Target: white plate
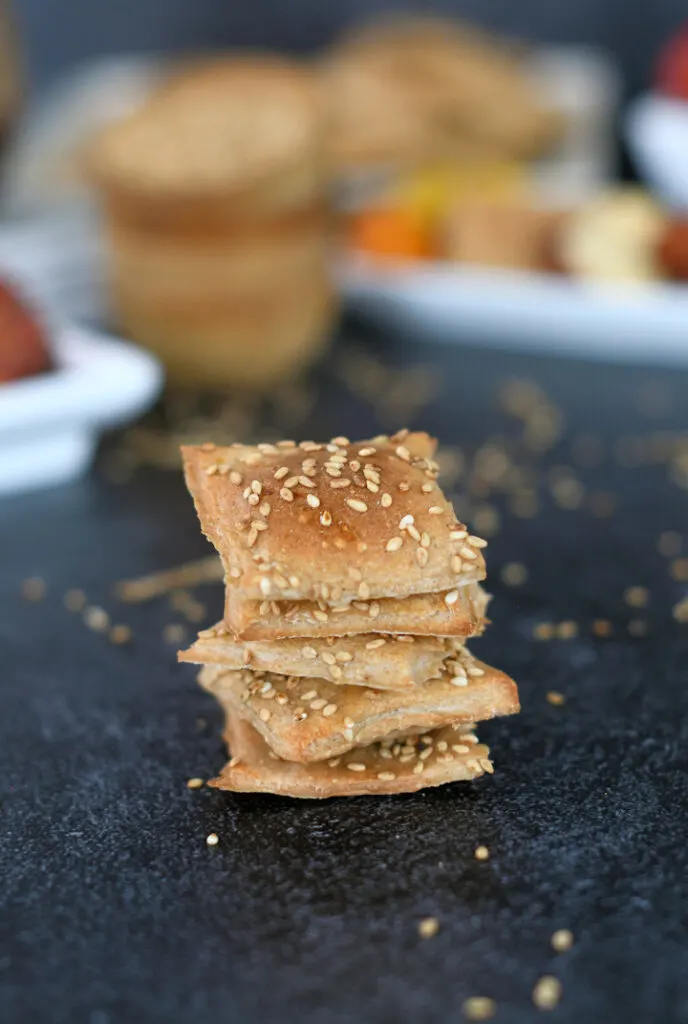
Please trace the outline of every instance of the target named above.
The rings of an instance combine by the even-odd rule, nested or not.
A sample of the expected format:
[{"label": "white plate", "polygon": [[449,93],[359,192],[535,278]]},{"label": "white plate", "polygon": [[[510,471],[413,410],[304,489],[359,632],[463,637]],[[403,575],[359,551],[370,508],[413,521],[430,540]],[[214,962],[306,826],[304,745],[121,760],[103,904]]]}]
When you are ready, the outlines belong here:
[{"label": "white plate", "polygon": [[51,349],[57,369],[43,374],[0,385],[0,495],[63,483],[87,469],[101,430],[125,423],[148,407],[160,391],[163,377],[160,365],[152,356],[127,343],[71,325],[54,329]]},{"label": "white plate", "polygon": [[639,97],[629,108],[625,120],[625,128],[628,145],[641,176],[655,193],[669,205],[679,210],[688,210],[688,103],[652,92]]},{"label": "white plate", "polygon": [[352,307],[383,324],[389,323],[401,332],[412,332],[415,338],[450,342],[467,341],[508,349],[539,351],[554,355],[576,355],[590,359],[688,366],[688,288],[664,284],[630,286],[594,285],[551,275],[431,264],[411,266],[407,269],[385,270],[373,267],[366,261],[353,259],[342,264],[339,273],[342,288]]}]

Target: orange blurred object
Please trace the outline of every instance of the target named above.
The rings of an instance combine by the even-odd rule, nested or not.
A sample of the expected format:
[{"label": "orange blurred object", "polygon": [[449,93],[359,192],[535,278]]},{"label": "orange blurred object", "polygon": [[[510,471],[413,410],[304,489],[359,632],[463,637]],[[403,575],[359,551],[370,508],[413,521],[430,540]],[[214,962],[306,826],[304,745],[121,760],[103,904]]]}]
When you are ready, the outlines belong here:
[{"label": "orange blurred object", "polygon": [[684,281],[688,280],[688,219],[675,219],[668,224],[658,244],[657,257],[663,272],[672,279]]},{"label": "orange blurred object", "polygon": [[350,223],[350,245],[355,250],[386,261],[391,260],[411,261],[432,259],[436,254],[427,228],[422,217],[415,211],[394,207],[385,207],[376,209],[369,209],[354,215]]},{"label": "orange blurred object", "polygon": [[42,330],[31,313],[8,284],[0,282],[0,384],[43,372],[50,368],[51,363]]}]

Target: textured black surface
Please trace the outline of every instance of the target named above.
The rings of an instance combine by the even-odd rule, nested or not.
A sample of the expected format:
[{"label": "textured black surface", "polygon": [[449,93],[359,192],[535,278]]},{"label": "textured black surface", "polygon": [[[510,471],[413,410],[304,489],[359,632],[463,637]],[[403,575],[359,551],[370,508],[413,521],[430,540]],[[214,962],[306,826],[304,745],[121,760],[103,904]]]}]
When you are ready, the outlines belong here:
[{"label": "textured black surface", "polygon": [[[110,594],[112,580],[179,563],[206,551],[179,476],[151,471],[122,486],[107,482],[99,471],[78,485],[1,502],[0,741],[3,840],[0,849],[0,1019],[21,1024],[106,1024],[241,1021],[460,1021],[462,1000],[477,993],[497,999],[499,1020],[518,1023],[540,1019],[529,995],[540,974],[555,973],[564,988],[553,1022],[688,1021],[688,852],[688,682],[686,628],[673,621],[670,610],[686,588],[673,581],[655,543],[661,530],[685,527],[688,493],[670,482],[665,464],[623,468],[607,455],[601,466],[579,472],[588,488],[616,492],[619,512],[610,520],[559,508],[543,490],[541,515],[534,519],[507,517],[488,550],[494,625],[478,646],[482,655],[514,674],[522,688],[523,714],[482,728],[498,767],[494,777],[411,797],[309,804],[185,789],[188,776],[213,774],[223,763],[219,713],[161,637],[164,623],[178,620],[165,600],[142,606],[117,606]],[[469,350],[394,345],[383,358],[435,360],[441,371],[441,394],[415,419],[449,443],[472,448],[490,435],[514,436],[516,426],[495,405],[498,382],[513,375],[537,378],[567,417],[568,431],[543,465],[570,464],[570,440],[583,429],[601,434],[607,453],[615,436],[684,427],[688,380],[681,374],[651,373],[674,405],[652,421],[638,411],[638,394],[647,396],[647,373]],[[326,370],[321,376],[321,399],[298,435],[362,434],[384,426]],[[115,648],[61,605],[65,589],[76,586],[135,630],[131,645]],[[534,642],[534,623],[567,618],[580,622],[578,639]],[[26,603],[17,594],[22,578],[44,576],[49,590],[43,603]],[[503,586],[498,569],[513,559],[528,564],[529,579],[520,589]],[[648,585],[652,595],[648,610],[632,611],[622,601],[625,586]],[[577,943],[566,955],[551,952],[549,937],[560,926],[573,929]],[[417,936],[417,922],[428,914],[440,918],[440,934],[425,942]],[[638,615],[650,622],[647,639],[630,637],[626,624]],[[595,639],[589,625],[600,616],[613,622],[613,636]],[[491,859],[479,864],[471,854],[479,842],[490,846]],[[202,597],[217,615],[220,590],[209,588]],[[545,701],[549,689],[567,695],[563,708]],[[204,837],[217,831],[221,845],[209,850]]]}]

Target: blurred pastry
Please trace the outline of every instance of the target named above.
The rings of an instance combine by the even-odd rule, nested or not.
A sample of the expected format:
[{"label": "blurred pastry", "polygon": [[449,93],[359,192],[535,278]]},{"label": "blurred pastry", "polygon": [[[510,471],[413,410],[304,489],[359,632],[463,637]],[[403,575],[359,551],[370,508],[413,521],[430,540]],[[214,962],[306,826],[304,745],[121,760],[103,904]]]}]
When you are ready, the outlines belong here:
[{"label": "blurred pastry", "polygon": [[321,79],[330,119],[332,160],[337,169],[380,163],[396,166],[449,157],[464,161],[529,157],[539,154],[555,140],[561,128],[559,116],[539,99],[520,58],[500,42],[451,20],[404,17],[365,28],[335,46],[321,66]]},{"label": "blurred pastry", "polygon": [[327,267],[330,226],[319,101],[311,74],[299,65],[274,57],[239,57],[203,61],[175,73],[137,113],[107,128],[93,146],[90,169],[102,193],[111,267],[110,278],[114,314],[123,330],[161,355],[175,383],[221,386],[230,382],[263,388],[314,356],[327,336],[335,305]]},{"label": "blurred pastry", "polygon": [[550,255],[553,238],[565,216],[561,211],[542,210],[524,203],[461,201],[451,209],[445,220],[443,234],[443,251],[446,258],[453,261],[478,265],[531,270],[551,269]]},{"label": "blurred pastry", "polygon": [[580,278],[621,282],[646,281],[657,279],[661,271],[657,249],[668,219],[658,204],[648,195],[636,188],[617,188],[582,206],[567,219],[559,237],[559,255],[562,266],[569,273]]},{"label": "blurred pastry", "polygon": [[671,279],[684,282],[688,280],[688,220],[681,218],[675,218],[668,223],[659,239],[657,249],[657,258],[662,271],[665,275]]},{"label": "blurred pastry", "polygon": [[46,337],[37,319],[13,288],[0,281],[0,384],[45,372],[51,368],[51,360]]}]

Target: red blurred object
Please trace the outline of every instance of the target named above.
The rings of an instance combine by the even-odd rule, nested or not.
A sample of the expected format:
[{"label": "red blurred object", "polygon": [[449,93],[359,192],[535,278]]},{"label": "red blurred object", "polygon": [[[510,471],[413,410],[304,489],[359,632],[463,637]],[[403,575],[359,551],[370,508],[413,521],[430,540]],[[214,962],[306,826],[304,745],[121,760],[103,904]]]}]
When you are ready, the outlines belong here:
[{"label": "red blurred object", "polygon": [[657,68],[657,87],[664,94],[681,100],[688,101],[688,24],[675,35],[665,47],[660,56]]},{"label": "red blurred object", "polygon": [[672,279],[684,281],[688,280],[688,219],[674,219],[667,226],[658,244],[657,257],[661,267],[665,274]]},{"label": "red blurred object", "polygon": [[51,362],[43,330],[33,315],[11,286],[0,281],[0,383],[7,382],[43,372],[51,368]]}]

